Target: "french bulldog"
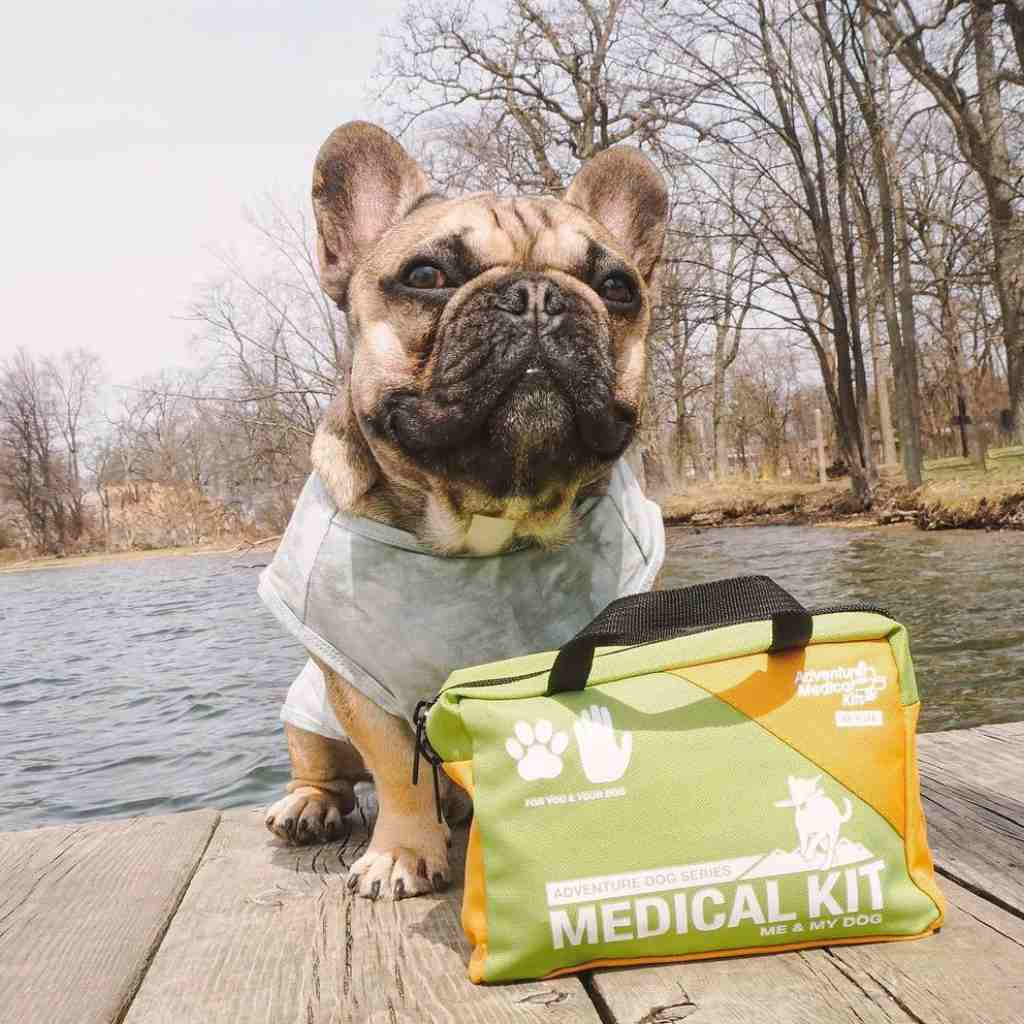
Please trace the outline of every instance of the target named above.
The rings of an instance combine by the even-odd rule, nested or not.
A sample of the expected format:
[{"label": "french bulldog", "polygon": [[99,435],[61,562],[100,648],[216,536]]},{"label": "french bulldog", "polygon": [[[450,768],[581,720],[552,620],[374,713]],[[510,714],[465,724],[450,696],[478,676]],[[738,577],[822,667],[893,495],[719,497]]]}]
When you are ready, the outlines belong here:
[{"label": "french bulldog", "polygon": [[[422,170],[393,137],[371,124],[356,122],[338,127],[322,145],[315,163],[312,186],[321,285],[346,316],[352,361],[312,443],[312,465],[335,507],[346,515],[406,532],[440,558],[495,555],[529,547],[553,554],[572,544],[580,501],[601,492],[637,431],[644,405],[648,334],[669,204],[663,178],[646,157],[632,147],[613,147],[586,161],[562,198],[475,194],[450,198],[435,193]],[[354,805],[353,782],[373,778],[380,812],[367,851],[350,868],[349,887],[365,897],[398,899],[444,888],[448,882],[448,825],[437,821],[431,784],[422,774],[416,786],[409,777],[415,741],[408,720],[387,710],[311,646],[311,655],[323,674],[331,707],[348,740],[330,738],[286,722],[292,777],[287,794],[267,810],[270,831],[291,842],[325,841],[335,835]],[[380,644],[388,644],[389,622],[380,622]]]}]

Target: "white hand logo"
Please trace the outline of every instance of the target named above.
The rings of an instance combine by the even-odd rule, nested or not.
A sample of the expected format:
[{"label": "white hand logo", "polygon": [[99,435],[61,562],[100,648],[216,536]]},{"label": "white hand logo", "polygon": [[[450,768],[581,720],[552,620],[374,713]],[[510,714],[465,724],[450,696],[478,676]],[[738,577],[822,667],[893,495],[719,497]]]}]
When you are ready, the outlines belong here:
[{"label": "white hand logo", "polygon": [[585,775],[590,782],[595,784],[613,782],[621,778],[629,764],[632,750],[632,733],[626,732],[621,733],[621,746],[616,740],[609,709],[594,705],[589,710],[584,710],[573,726]]}]

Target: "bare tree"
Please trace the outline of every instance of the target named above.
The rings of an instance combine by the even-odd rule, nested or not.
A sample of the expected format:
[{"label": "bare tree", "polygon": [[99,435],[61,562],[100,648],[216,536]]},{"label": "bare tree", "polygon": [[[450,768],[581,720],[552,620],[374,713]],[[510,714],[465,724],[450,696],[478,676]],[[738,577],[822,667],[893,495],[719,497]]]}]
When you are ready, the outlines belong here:
[{"label": "bare tree", "polygon": [[[223,253],[223,276],[207,284],[188,312],[201,351],[210,356],[202,394],[193,397],[213,410],[245,443],[241,453],[252,484],[300,480],[308,471],[308,447],[322,411],[346,371],[349,356],[343,324],[319,285],[313,225],[305,209],[270,200],[263,214],[249,216],[257,244],[256,254],[247,262]],[[250,268],[250,263],[264,268],[257,272]]]},{"label": "bare tree", "polygon": [[71,528],[75,536],[80,536],[85,527],[84,503],[86,490],[82,475],[82,462],[85,448],[89,441],[88,433],[94,425],[99,389],[104,373],[99,355],[82,348],[67,351],[57,358],[46,360],[43,364],[43,371],[53,392],[53,419],[62,443],[65,464],[66,497],[70,506]]},{"label": "bare tree", "polygon": [[[540,193],[560,193],[580,162],[609,147],[625,141],[641,147],[656,147],[666,126],[683,116],[690,97],[681,91],[669,96],[650,87],[651,52],[638,33],[643,21],[665,5],[658,0],[565,0],[557,5],[537,0],[509,0],[496,14],[467,1],[427,0],[410,6],[384,52],[381,99],[393,111],[400,134],[415,126],[421,138],[432,141],[442,134],[453,161],[450,172],[436,158],[428,161],[433,177],[444,182],[457,172],[461,182],[468,163],[480,187]],[[428,153],[437,146],[421,147]]]},{"label": "bare tree", "polygon": [[795,412],[795,398],[800,388],[799,370],[795,352],[782,338],[771,340],[755,336],[746,343],[729,389],[730,418],[742,464],[748,469],[757,463],[762,474],[769,479],[778,478],[787,450],[791,421]]},{"label": "bare tree", "polygon": [[[970,454],[968,411],[974,412],[969,379],[961,338],[964,325],[959,283],[968,269],[966,264],[976,258],[978,243],[977,225],[971,222],[970,209],[978,210],[976,177],[964,173],[963,162],[933,147],[921,149],[908,183],[912,201],[909,213],[910,224],[919,242],[922,260],[928,274],[926,316],[934,320],[939,345],[937,362],[941,368],[939,374],[951,399],[945,406],[958,427],[960,453],[965,457]],[[937,316],[931,317],[930,305],[937,307]]]},{"label": "bare tree", "polygon": [[[815,0],[812,22],[856,103],[869,141],[870,173],[866,175],[856,159],[842,165],[842,186],[849,192],[864,249],[864,279],[877,280],[878,290],[868,299],[869,310],[877,296],[882,301],[894,370],[903,467],[908,483],[918,487],[922,481],[917,336],[911,269],[912,253],[900,168],[896,157],[898,132],[893,125],[891,79],[884,55],[879,55],[869,24],[849,0]],[[847,236],[847,275],[853,289],[856,269],[853,251],[854,239],[851,231]],[[871,316],[868,330],[874,332],[875,322]]]},{"label": "bare tree", "polygon": [[[859,126],[851,114],[849,88],[834,55],[802,16],[806,6],[799,0],[769,5],[762,0],[696,0],[648,23],[648,31],[663,60],[662,87],[668,92],[680,82],[690,92],[698,90],[700,101],[688,112],[685,128],[699,121],[697,154],[690,166],[705,179],[705,189],[724,205],[731,202],[723,183],[723,168],[736,160],[742,168],[745,187],[735,211],[750,240],[757,240],[774,271],[759,286],[756,307],[761,316],[800,330],[817,355],[839,441],[857,497],[870,503],[873,469],[867,425],[869,396],[861,334],[861,293],[857,274],[855,224],[848,206],[848,181],[852,173],[851,144]],[[821,302],[828,316],[820,316],[811,309]],[[694,24],[701,26],[697,39],[689,40]]]},{"label": "bare tree", "polygon": [[83,349],[67,353],[58,360],[45,361],[32,357],[24,347],[0,366],[0,480],[19,506],[34,544],[41,551],[62,553],[70,542],[78,540],[84,529],[84,490],[81,477],[81,448],[86,419],[100,372],[99,359]]},{"label": "bare tree", "polygon": [[[998,298],[1006,357],[1010,415],[1016,440],[1024,444],[1024,273],[1024,213],[1020,183],[1024,178],[1018,147],[1011,143],[1011,125],[1019,125],[1019,117],[1009,106],[1008,93],[1024,86],[1024,16],[1017,0],[977,0],[940,6],[930,18],[908,0],[870,0],[868,5],[884,40],[912,77],[930,94],[952,128],[961,152],[982,183],[985,193],[992,247],[993,283]],[[1002,6],[1005,16],[1005,37],[995,21],[995,11]]]},{"label": "bare tree", "polygon": [[703,255],[705,240],[696,231],[680,225],[677,217],[677,227],[667,237],[665,258],[660,277],[660,298],[653,315],[651,343],[652,418],[661,428],[664,455],[662,473],[679,487],[690,473],[701,479],[708,479],[713,461],[705,451],[701,409],[697,400],[711,386],[706,349],[714,318],[714,311],[708,297],[712,292],[709,269]]},{"label": "bare tree", "polygon": [[703,297],[712,326],[711,439],[715,476],[720,482],[729,475],[728,445],[725,421],[727,413],[726,398],[727,375],[738,354],[745,324],[752,307],[755,289],[758,283],[759,245],[745,230],[739,210],[740,196],[739,170],[734,162],[723,170],[721,201],[693,211],[694,222],[682,231],[692,231],[699,242],[698,250],[705,290]]}]

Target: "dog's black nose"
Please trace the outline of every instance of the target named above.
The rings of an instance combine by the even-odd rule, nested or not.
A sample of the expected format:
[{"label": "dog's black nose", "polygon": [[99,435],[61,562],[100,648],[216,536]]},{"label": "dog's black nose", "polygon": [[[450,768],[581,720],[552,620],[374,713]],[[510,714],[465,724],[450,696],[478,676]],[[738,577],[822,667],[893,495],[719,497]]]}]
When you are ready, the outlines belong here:
[{"label": "dog's black nose", "polygon": [[500,310],[517,317],[536,320],[539,325],[558,316],[565,311],[567,305],[565,297],[558,285],[542,275],[518,275],[498,286],[495,304]]}]

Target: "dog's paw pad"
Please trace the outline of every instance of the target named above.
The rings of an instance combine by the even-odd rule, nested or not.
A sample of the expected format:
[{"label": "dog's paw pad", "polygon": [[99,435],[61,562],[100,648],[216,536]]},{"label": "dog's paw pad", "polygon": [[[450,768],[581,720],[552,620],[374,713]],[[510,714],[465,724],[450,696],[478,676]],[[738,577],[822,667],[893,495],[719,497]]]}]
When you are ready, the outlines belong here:
[{"label": "dog's paw pad", "polygon": [[545,719],[540,719],[533,726],[522,720],[515,723],[514,730],[515,736],[507,738],[505,746],[507,753],[516,761],[519,774],[526,781],[557,778],[564,768],[561,756],[568,746],[568,735],[562,731],[554,731],[551,723]]}]

